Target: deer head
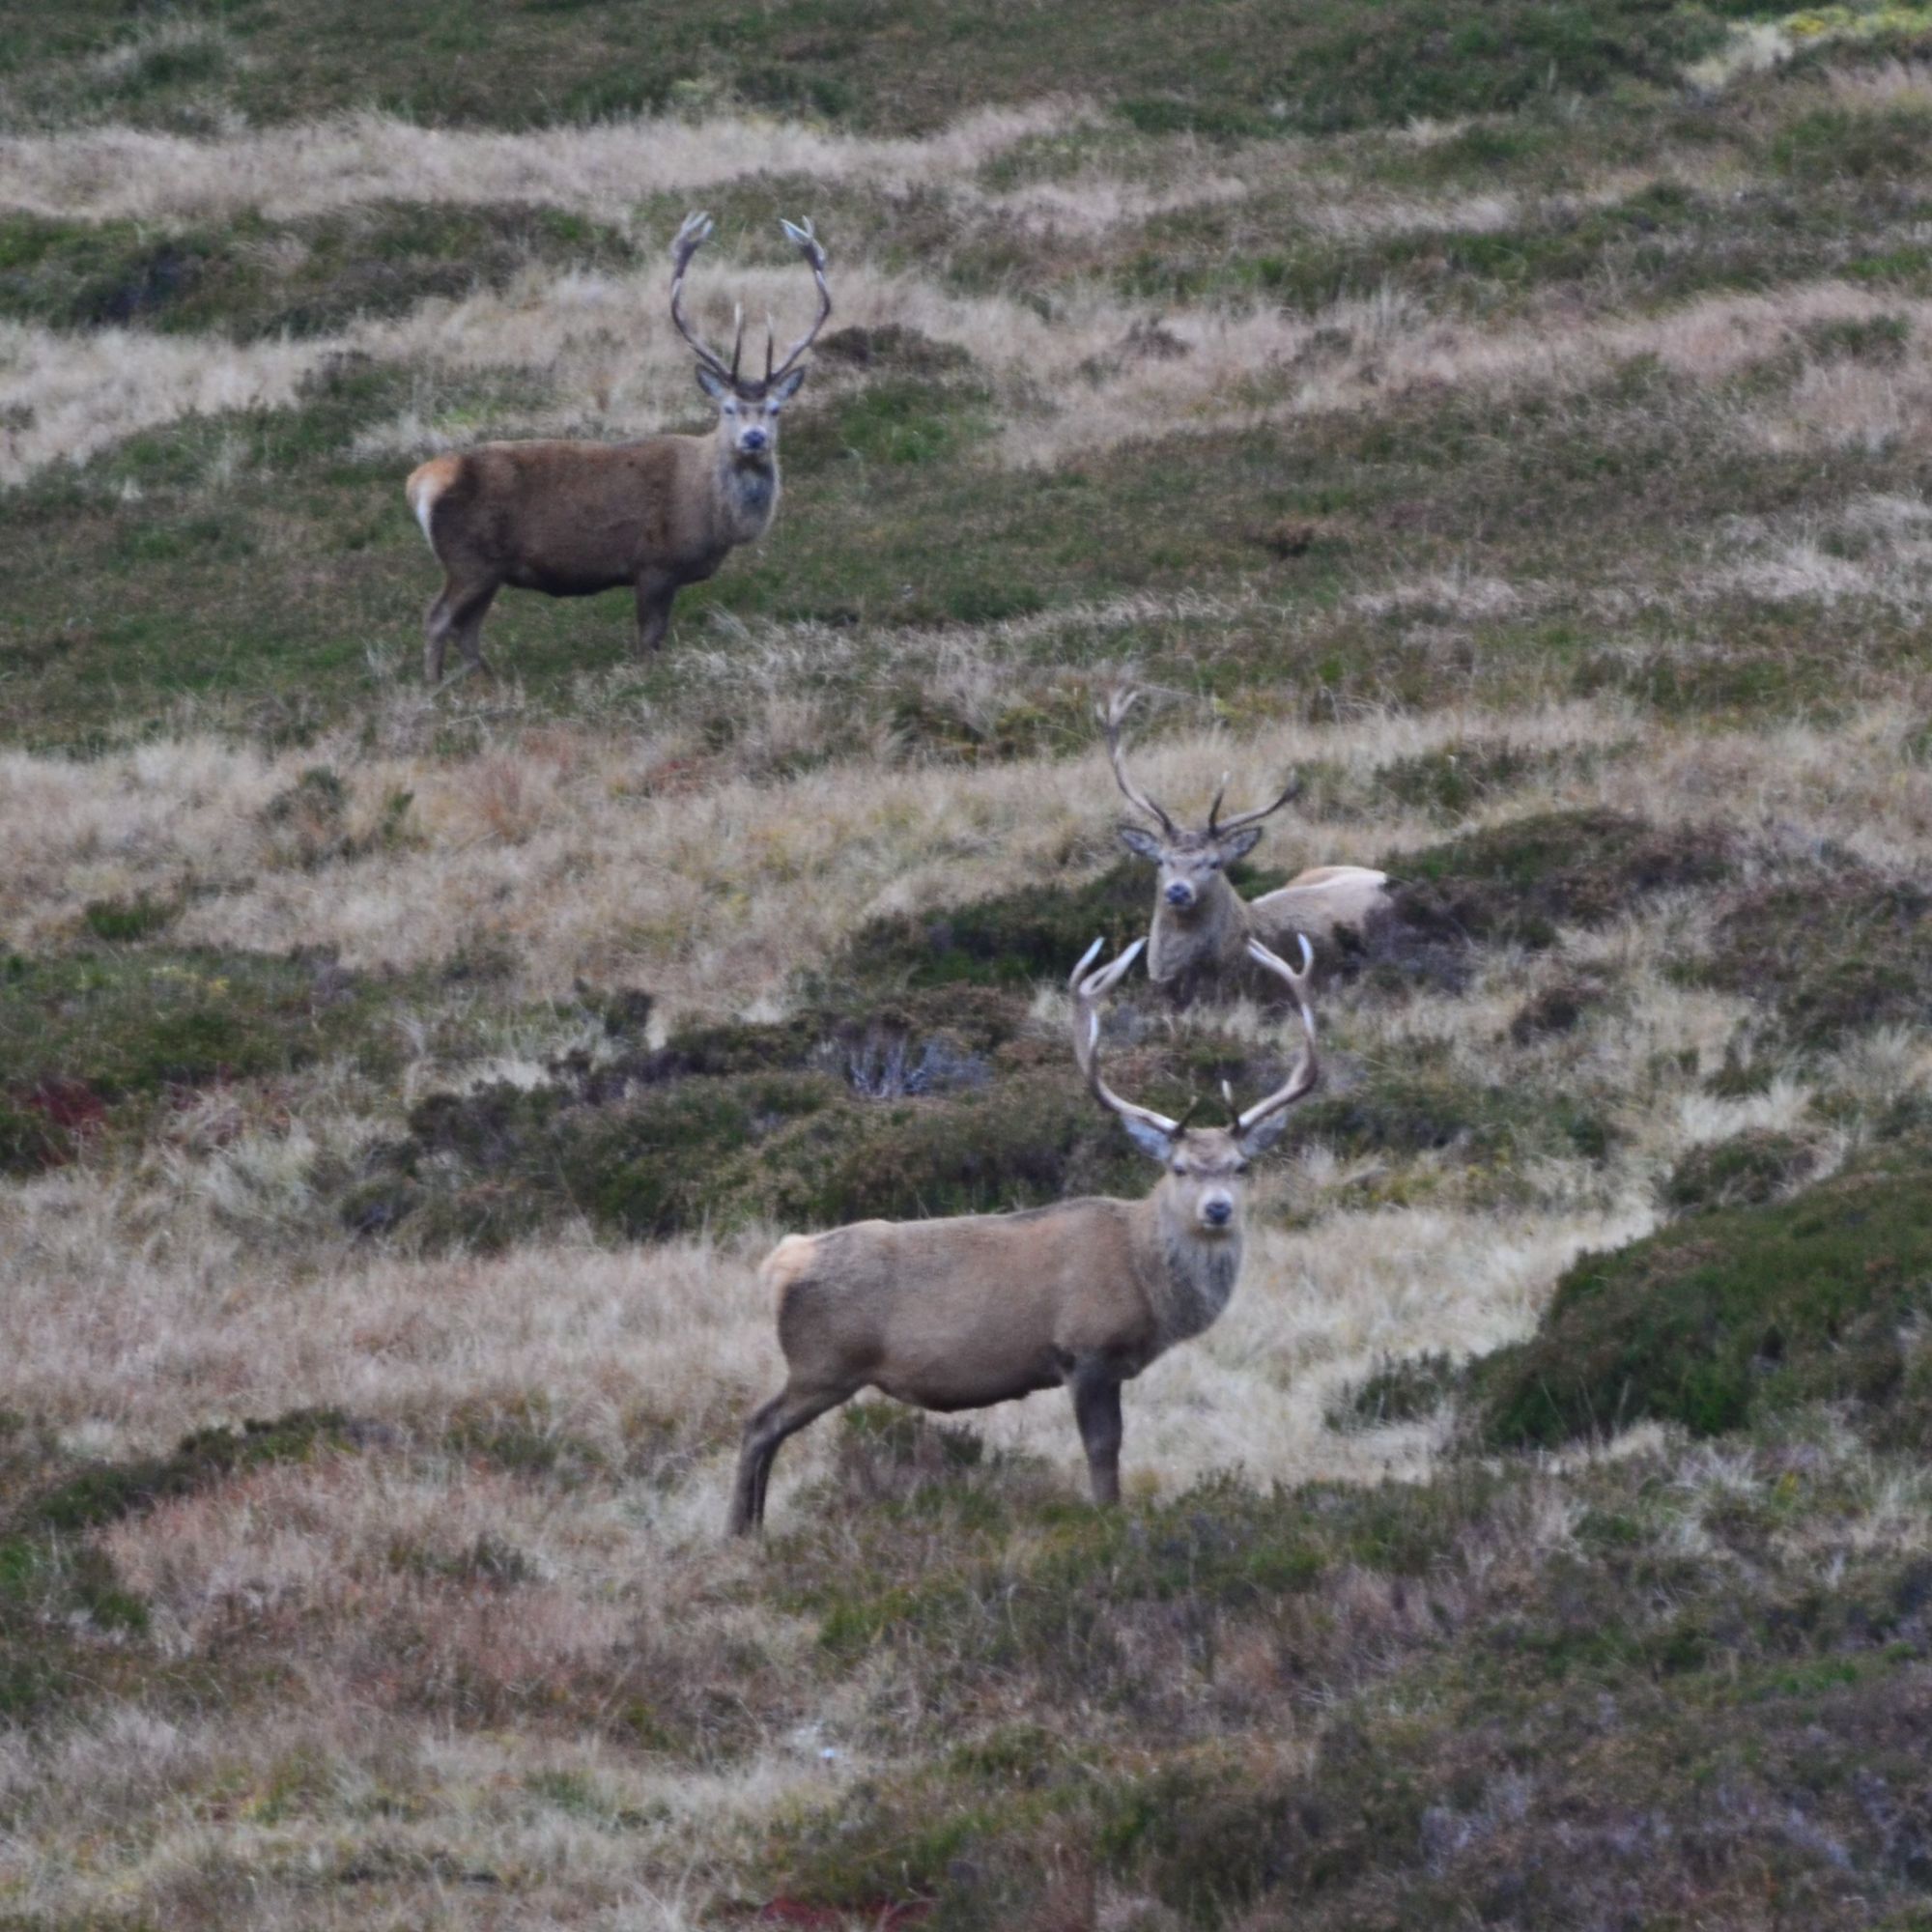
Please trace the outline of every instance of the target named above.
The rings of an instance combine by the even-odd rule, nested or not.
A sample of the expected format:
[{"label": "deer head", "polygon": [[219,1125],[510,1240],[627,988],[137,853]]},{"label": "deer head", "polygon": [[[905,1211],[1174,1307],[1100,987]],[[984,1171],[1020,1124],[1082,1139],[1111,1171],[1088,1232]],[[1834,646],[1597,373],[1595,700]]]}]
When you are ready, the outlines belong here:
[{"label": "deer head", "polygon": [[768,463],[776,454],[780,412],[801,386],[806,371],[796,366],[833,311],[825,275],[827,259],[809,219],[802,225],[781,220],[785,233],[812,271],[820,305],[814,323],[779,362],[776,358],[775,326],[768,315],[763,377],[741,373],[744,344],[744,311],[741,303],[735,310],[733,349],[728,362],[696,334],[684,315],[680,295],[691,259],[715,230],[710,215],[696,212],[686,217],[671,246],[674,272],[669,295],[672,322],[697,357],[696,377],[700,387],[720,408],[720,431],[734,456],[752,463]]},{"label": "deer head", "polygon": [[1267,805],[1223,817],[1221,810],[1228,781],[1224,775],[1204,825],[1189,830],[1178,824],[1159,803],[1135,784],[1127,773],[1122,740],[1122,726],[1141,694],[1131,688],[1116,691],[1099,713],[1112,766],[1122,793],[1156,829],[1123,823],[1119,835],[1129,850],[1158,866],[1158,900],[1181,919],[1197,909],[1229,865],[1245,856],[1260,839],[1260,822],[1294,797],[1301,787],[1294,779]]},{"label": "deer head", "polygon": [[1316,1087],[1320,1077],[1308,994],[1314,953],[1303,936],[1301,968],[1296,971],[1257,940],[1247,944],[1251,959],[1285,981],[1297,1006],[1305,1037],[1304,1050],[1283,1085],[1243,1111],[1229,1107],[1233,1118],[1229,1127],[1190,1127],[1191,1108],[1178,1121],[1122,1098],[1107,1085],[1100,1070],[1098,1004],[1126,972],[1146,942],[1137,940],[1105,967],[1092,968],[1103,943],[1097,939],[1074,968],[1070,980],[1074,1056],[1095,1098],[1119,1119],[1139,1150],[1163,1165],[1163,1207],[1180,1227],[1208,1239],[1238,1230],[1242,1179],[1251,1160],[1271,1146],[1285,1128],[1291,1108]]}]

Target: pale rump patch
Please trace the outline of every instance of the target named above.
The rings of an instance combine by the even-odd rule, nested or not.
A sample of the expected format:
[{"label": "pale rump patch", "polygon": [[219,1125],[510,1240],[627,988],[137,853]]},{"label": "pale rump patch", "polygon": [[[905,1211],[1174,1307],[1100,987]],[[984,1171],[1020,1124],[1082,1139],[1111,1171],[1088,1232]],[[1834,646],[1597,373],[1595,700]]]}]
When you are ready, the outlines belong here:
[{"label": "pale rump patch", "polygon": [[406,497],[423,531],[426,540],[434,551],[431,518],[435,504],[456,476],[459,459],[453,456],[432,458],[413,470],[406,481]]},{"label": "pale rump patch", "polygon": [[781,1307],[787,1293],[809,1270],[815,1244],[813,1236],[791,1235],[784,1237],[764,1260],[758,1270],[760,1280]]}]

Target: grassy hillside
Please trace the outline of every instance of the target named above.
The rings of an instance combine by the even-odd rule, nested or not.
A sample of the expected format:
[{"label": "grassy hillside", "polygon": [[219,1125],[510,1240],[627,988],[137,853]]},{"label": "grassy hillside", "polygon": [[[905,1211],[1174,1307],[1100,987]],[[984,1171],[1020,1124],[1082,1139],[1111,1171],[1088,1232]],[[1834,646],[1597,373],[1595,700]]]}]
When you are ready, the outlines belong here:
[{"label": "grassy hillside", "polygon": [[[0,1928],[881,1925],[1009,1928],[1917,1927],[1932,1923],[1932,1307],[1927,1289],[1932,747],[1932,17],[1918,11],[1401,0],[1349,8],[827,4],[131,9],[105,2],[0,16]],[[1403,914],[1320,995],[1328,1079],[1256,1185],[1247,1270],[1227,1317],[1127,1391],[1124,1508],[1093,1513],[1064,1398],[933,1423],[868,1401],[786,1446],[762,1549],[719,1542],[740,1423],[781,1373],[755,1263],[784,1228],[1033,1204],[1151,1178],[1073,1075],[1061,980],[1089,940],[1141,929],[1152,878],[1122,853],[1092,706],[1123,672],[1151,687],[1134,767],[1177,810],[1305,781],[1237,880],[1251,894],[1321,861],[1386,866]],[[494,435],[630,435],[704,420],[665,300],[667,239],[694,205],[720,224],[693,277],[699,314],[810,312],[776,217],[814,216],[838,309],[782,437],[786,501],[771,536],[680,599],[664,654],[632,660],[628,600],[499,599],[485,638],[498,675],[422,689],[419,618],[438,577],[399,489],[421,456]],[[1290,1041],[1245,999],[1167,1016],[1129,981],[1116,1077],[1154,1105],[1278,1079]]]}]

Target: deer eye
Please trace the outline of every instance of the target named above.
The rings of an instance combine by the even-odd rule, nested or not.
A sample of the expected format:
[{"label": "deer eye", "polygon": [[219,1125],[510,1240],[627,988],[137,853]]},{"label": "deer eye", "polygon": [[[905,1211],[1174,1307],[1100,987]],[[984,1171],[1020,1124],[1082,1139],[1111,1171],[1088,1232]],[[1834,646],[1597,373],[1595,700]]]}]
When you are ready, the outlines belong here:
[{"label": "deer eye", "polygon": [[1219,869],[1222,864],[1221,858],[1217,855],[1208,855],[1204,861],[1205,867],[1209,870]]}]

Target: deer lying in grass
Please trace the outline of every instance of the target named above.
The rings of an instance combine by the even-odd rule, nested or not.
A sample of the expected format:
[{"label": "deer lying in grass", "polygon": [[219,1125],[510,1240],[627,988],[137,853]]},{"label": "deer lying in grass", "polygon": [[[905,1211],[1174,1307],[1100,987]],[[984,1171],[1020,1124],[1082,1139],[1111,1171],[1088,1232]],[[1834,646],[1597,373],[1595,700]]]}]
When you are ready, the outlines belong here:
[{"label": "deer lying in grass", "polygon": [[1136,941],[1107,966],[1089,971],[1102,942],[1096,940],[1071,975],[1073,1052],[1095,1098],[1118,1117],[1136,1146],[1164,1169],[1151,1194],[1135,1202],[1094,1196],[1013,1213],[898,1223],[873,1220],[782,1240],[761,1264],[760,1279],[776,1293],[778,1336],[789,1369],[785,1388],[747,1422],[728,1522],[733,1534],[761,1526],[773,1460],[784,1439],[867,1386],[927,1410],[983,1407],[1063,1384],[1070,1392],[1097,1503],[1118,1501],[1122,1386],[1175,1344],[1204,1332],[1223,1312],[1242,1262],[1241,1181],[1250,1161],[1272,1144],[1319,1077],[1307,991],[1312,957],[1305,941],[1299,973],[1256,941],[1250,955],[1286,983],[1301,1010],[1305,1048],[1284,1084],[1221,1128],[1195,1127],[1120,1098],[1100,1076],[1098,1002],[1125,973],[1145,942]]},{"label": "deer lying in grass", "polygon": [[1303,870],[1284,887],[1249,901],[1239,898],[1224,869],[1252,850],[1261,837],[1260,822],[1293,798],[1301,787],[1294,780],[1265,807],[1221,817],[1226,779],[1215,794],[1205,827],[1185,830],[1127,774],[1121,735],[1122,724],[1140,693],[1117,690],[1099,715],[1118,785],[1129,803],[1154,822],[1157,832],[1129,824],[1119,828],[1124,845],[1159,867],[1148,953],[1149,979],[1184,1002],[1205,982],[1238,968],[1255,939],[1277,943],[1285,933],[1312,934],[1319,940],[1360,931],[1388,906],[1387,874],[1357,866],[1325,866]]},{"label": "deer lying in grass", "polygon": [[712,576],[731,549],[759,539],[771,524],[781,495],[777,454],[780,412],[805,380],[797,363],[832,313],[824,251],[807,224],[781,223],[813,273],[820,302],[816,321],[780,362],[769,321],[763,378],[740,374],[745,328],[741,306],[729,363],[696,336],[682,313],[681,291],[691,258],[714,230],[708,215],[688,216],[672,245],[671,320],[697,356],[697,384],[720,408],[716,431],[702,435],[662,435],[623,443],[560,440],[502,441],[426,461],[407,478],[406,497],[447,578],[425,618],[425,671],[431,684],[439,680],[452,636],[470,670],[487,669],[479,645],[482,623],[497,591],[505,585],[578,597],[630,584],[635,590],[639,652],[661,646],[678,588]]}]

